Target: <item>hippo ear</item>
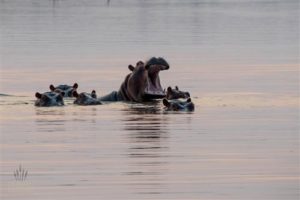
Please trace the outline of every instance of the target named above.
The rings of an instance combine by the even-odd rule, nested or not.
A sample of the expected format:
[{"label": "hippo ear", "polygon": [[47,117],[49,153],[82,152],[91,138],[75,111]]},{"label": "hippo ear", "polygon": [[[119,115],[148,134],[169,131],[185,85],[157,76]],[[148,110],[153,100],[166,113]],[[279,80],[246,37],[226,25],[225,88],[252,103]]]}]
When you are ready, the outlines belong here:
[{"label": "hippo ear", "polygon": [[132,71],[136,68],[130,64],[129,66],[128,64],[128,68],[131,72]]},{"label": "hippo ear", "polygon": [[37,92],[35,94],[36,98],[41,99],[42,96],[43,95]]},{"label": "hippo ear", "polygon": [[191,102],[191,98],[188,98],[187,101],[187,103],[190,103]]},{"label": "hippo ear", "polygon": [[167,107],[171,106],[170,105],[170,104],[166,98],[163,99],[163,104]]},{"label": "hippo ear", "polygon": [[91,93],[91,95],[93,98],[97,98],[96,91],[94,89]]},{"label": "hippo ear", "polygon": [[51,84],[49,87],[51,91],[54,91],[55,89],[55,87]]},{"label": "hippo ear", "polygon": [[73,96],[73,97],[77,98],[79,96],[76,90],[75,91],[74,90],[72,94]]},{"label": "hippo ear", "polygon": [[74,83],[73,88],[76,89],[78,88],[78,84],[76,83]]},{"label": "hippo ear", "polygon": [[168,92],[172,92],[172,88],[169,86],[167,89]]},{"label": "hippo ear", "polygon": [[175,88],[178,92],[179,90],[178,86],[175,86]]},{"label": "hippo ear", "polygon": [[189,92],[185,92],[185,95],[188,97],[190,97],[190,93]]}]

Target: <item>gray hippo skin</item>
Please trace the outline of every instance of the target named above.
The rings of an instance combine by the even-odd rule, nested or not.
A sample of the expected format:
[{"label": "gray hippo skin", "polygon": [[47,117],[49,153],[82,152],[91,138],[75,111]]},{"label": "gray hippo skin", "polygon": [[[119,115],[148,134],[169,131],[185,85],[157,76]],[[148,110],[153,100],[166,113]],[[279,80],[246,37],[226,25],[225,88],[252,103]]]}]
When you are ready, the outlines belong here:
[{"label": "gray hippo skin", "polygon": [[168,100],[177,99],[183,98],[184,99],[188,99],[190,96],[189,92],[181,91],[179,90],[178,86],[175,86],[175,89],[173,89],[170,87],[167,88],[167,92],[166,97]]},{"label": "gray hippo skin", "polygon": [[74,104],[81,105],[98,105],[102,104],[100,100],[96,98],[98,97],[97,96],[95,90],[94,90],[90,93],[83,92],[79,94],[78,94],[76,90],[75,92],[74,90],[73,95],[76,99],[74,102]]},{"label": "gray hippo skin", "polygon": [[125,101],[142,102],[151,100],[156,99],[160,99],[165,97],[165,93],[162,88],[160,83],[159,72],[163,70],[169,70],[169,64],[162,58],[157,58],[153,57],[148,61],[145,64],[141,61],[137,62],[136,66],[129,65],[128,67],[131,73],[127,75],[124,81],[121,85],[120,89],[100,98],[101,101]]},{"label": "gray hippo skin", "polygon": [[191,98],[186,99],[188,100],[183,101],[178,99],[174,100],[168,100],[165,98],[164,97],[163,102],[166,111],[194,111],[195,107],[194,104],[191,100]]},{"label": "gray hippo skin", "polygon": [[37,92],[35,95],[37,99],[35,102],[35,106],[42,107],[59,106],[63,106],[64,104],[63,98],[64,96],[64,92],[60,93],[54,92],[49,92],[41,93],[43,94]]},{"label": "gray hippo skin", "polygon": [[50,89],[52,92],[56,92],[59,93],[64,92],[64,97],[73,97],[73,92],[77,90],[78,86],[77,82],[76,84],[75,82],[73,86],[65,85],[59,85],[56,87],[55,87],[52,85],[50,85]]}]

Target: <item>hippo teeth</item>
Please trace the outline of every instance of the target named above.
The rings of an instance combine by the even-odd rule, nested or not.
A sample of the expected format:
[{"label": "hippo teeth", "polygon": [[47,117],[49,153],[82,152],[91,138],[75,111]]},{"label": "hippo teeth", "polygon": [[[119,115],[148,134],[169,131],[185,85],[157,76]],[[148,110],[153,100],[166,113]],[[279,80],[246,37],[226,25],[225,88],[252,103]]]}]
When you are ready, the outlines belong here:
[{"label": "hippo teeth", "polygon": [[147,87],[145,91],[145,93],[150,94],[160,95],[164,95],[164,93],[160,88],[148,87]]},{"label": "hippo teeth", "polygon": [[152,90],[146,89],[145,92],[145,94],[152,95],[166,96],[164,95],[166,94],[162,91],[157,89],[156,90]]}]

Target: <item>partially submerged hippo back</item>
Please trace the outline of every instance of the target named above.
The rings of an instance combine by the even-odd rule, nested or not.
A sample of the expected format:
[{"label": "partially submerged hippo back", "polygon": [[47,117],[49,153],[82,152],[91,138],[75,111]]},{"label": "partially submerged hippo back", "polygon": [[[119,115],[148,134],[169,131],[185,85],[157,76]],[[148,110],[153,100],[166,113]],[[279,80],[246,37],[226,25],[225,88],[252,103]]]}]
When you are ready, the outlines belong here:
[{"label": "partially submerged hippo back", "polygon": [[186,99],[190,98],[190,96],[189,92],[181,91],[179,90],[178,86],[175,86],[175,89],[173,89],[170,87],[167,88],[167,92],[166,97],[168,100],[176,99],[180,99],[181,98]]},{"label": "partially submerged hippo back", "polygon": [[74,90],[73,95],[76,99],[74,102],[74,104],[81,105],[98,105],[102,104],[100,100],[96,98],[98,97],[97,96],[95,90],[94,90],[90,93],[83,92],[79,94],[78,94],[76,90],[75,92]]},{"label": "partially submerged hippo back", "polygon": [[56,92],[59,93],[64,92],[65,95],[63,96],[68,97],[73,97],[73,92],[77,90],[78,86],[77,82],[76,84],[75,82],[73,86],[67,85],[59,85],[56,87],[55,87],[52,85],[50,85],[50,89],[52,92]]},{"label": "partially submerged hippo back", "polygon": [[110,94],[100,98],[103,101],[130,101],[141,102],[150,100],[163,98],[165,97],[165,93],[162,88],[160,82],[159,73],[161,70],[165,70],[169,69],[169,64],[162,58],[157,58],[153,57],[148,61],[145,64],[141,61],[137,62],[135,67],[131,65],[127,66],[131,72],[131,73],[127,75],[118,92],[113,92]]},{"label": "partially submerged hippo back", "polygon": [[63,96],[64,98],[64,93],[51,92],[47,92],[43,93],[42,94],[37,92],[35,95],[37,99],[35,102],[35,106],[43,107],[56,106],[62,106],[64,105]]},{"label": "partially submerged hippo back", "polygon": [[178,99],[174,100],[167,100],[166,98],[162,100],[165,107],[165,110],[170,111],[194,111],[195,107],[193,101],[192,103],[191,98],[186,99],[188,100],[183,101]]}]

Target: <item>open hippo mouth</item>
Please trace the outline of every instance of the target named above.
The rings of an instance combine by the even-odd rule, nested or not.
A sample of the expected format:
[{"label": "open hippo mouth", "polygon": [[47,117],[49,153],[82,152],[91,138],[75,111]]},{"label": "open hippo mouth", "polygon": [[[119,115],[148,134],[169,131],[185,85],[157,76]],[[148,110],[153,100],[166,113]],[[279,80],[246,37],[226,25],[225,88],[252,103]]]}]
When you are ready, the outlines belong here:
[{"label": "open hippo mouth", "polygon": [[157,63],[157,64],[145,66],[146,70],[147,68],[148,76],[147,81],[144,93],[144,99],[149,100],[153,99],[157,99],[164,98],[166,95],[160,83],[159,73],[161,70],[165,70],[169,69],[169,65],[161,65],[161,63]]}]

